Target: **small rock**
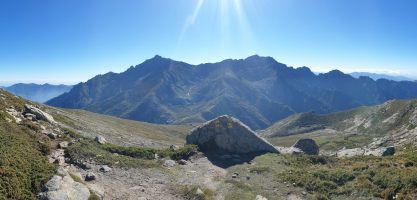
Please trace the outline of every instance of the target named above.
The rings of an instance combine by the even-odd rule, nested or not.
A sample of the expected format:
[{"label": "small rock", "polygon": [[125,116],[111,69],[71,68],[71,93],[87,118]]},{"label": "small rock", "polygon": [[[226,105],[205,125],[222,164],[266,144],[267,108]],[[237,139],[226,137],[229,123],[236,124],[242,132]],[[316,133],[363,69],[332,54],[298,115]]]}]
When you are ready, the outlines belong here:
[{"label": "small rock", "polygon": [[106,144],[106,139],[102,136],[98,135],[100,136],[96,136],[95,141],[99,143],[100,144]]},{"label": "small rock", "polygon": [[188,163],[186,160],[182,159],[177,162],[181,165],[187,165]]},{"label": "small rock", "polygon": [[59,143],[59,148],[64,149],[68,148],[69,142],[65,141]]},{"label": "small rock", "polygon": [[165,160],[163,166],[168,167],[172,167],[176,165],[176,162],[172,160]]},{"label": "small rock", "polygon": [[112,169],[106,165],[102,165],[104,166],[101,166],[99,170],[102,172],[110,172]]},{"label": "small rock", "polygon": [[180,148],[176,145],[170,145],[170,150],[172,151],[176,151]]},{"label": "small rock", "polygon": [[65,158],[61,156],[59,157],[57,157],[54,162],[55,163],[61,166],[65,163]]},{"label": "small rock", "polygon": [[257,195],[255,199],[256,200],[268,200],[268,199],[260,195]]},{"label": "small rock", "polygon": [[240,175],[238,173],[233,173],[232,178],[236,178]]},{"label": "small rock", "polygon": [[195,194],[199,196],[203,196],[204,194],[204,192],[199,188],[198,187]]},{"label": "small rock", "polygon": [[47,134],[48,137],[52,139],[56,139],[58,136],[58,135],[52,132],[51,132]]},{"label": "small rock", "polygon": [[90,172],[88,173],[87,173],[85,177],[85,181],[92,181],[96,179],[96,175],[94,173]]},{"label": "small rock", "polygon": [[26,113],[24,116],[25,118],[30,120],[33,121],[37,121],[36,115],[30,113]]}]

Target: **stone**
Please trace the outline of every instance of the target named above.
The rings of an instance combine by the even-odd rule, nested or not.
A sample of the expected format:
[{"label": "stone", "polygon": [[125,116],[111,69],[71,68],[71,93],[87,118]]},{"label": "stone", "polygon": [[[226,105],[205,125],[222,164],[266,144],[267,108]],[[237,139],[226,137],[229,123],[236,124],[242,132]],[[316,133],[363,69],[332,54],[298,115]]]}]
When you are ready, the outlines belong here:
[{"label": "stone", "polygon": [[44,187],[44,191],[38,195],[38,199],[45,200],[87,200],[90,196],[90,192],[88,188],[83,184],[75,181],[68,175],[63,176],[55,175],[46,183]]},{"label": "stone", "polygon": [[365,151],[364,155],[380,156],[391,156],[395,154],[395,147],[393,146],[389,146],[391,147],[382,147],[370,150]]},{"label": "stone", "polygon": [[55,163],[61,166],[64,165],[65,161],[65,158],[62,156],[60,156],[56,158],[54,162]]},{"label": "stone", "polygon": [[90,172],[88,172],[85,177],[85,181],[92,181],[96,179],[96,175],[94,173]]},{"label": "stone", "polygon": [[46,135],[50,138],[53,139],[59,138],[58,137],[58,135],[56,133],[50,132]]},{"label": "stone", "polygon": [[110,172],[112,170],[109,166],[105,165],[101,166],[99,170],[102,172]]},{"label": "stone", "polygon": [[172,151],[176,151],[180,148],[176,145],[170,145],[170,150]]},{"label": "stone", "polygon": [[312,139],[308,139],[309,138],[305,139],[299,139],[292,147],[299,149],[306,154],[311,155],[318,155],[319,153],[319,148],[315,141]]},{"label": "stone", "polygon": [[365,150],[362,148],[354,148],[352,149],[343,149],[337,152],[337,157],[347,157],[360,156],[364,155]]},{"label": "stone", "polygon": [[188,163],[189,162],[183,159],[182,159],[178,161],[178,164],[183,165],[187,165]]},{"label": "stone", "polygon": [[204,192],[199,188],[198,187],[195,194],[199,196],[204,196]]},{"label": "stone", "polygon": [[38,120],[40,120],[48,122],[53,124],[57,124],[56,123],[53,117],[47,113],[41,110],[40,109],[28,104],[27,104],[23,107],[25,107],[25,114],[28,113],[35,115]]},{"label": "stone", "polygon": [[293,155],[305,153],[300,149],[295,147],[276,147],[282,155],[283,154],[288,154]]},{"label": "stone", "polygon": [[69,142],[65,141],[59,143],[59,148],[64,149],[68,148],[69,144]]},{"label": "stone", "polygon": [[30,113],[26,113],[24,116],[25,118],[30,120],[33,121],[37,121],[36,115]]},{"label": "stone", "polygon": [[106,144],[107,140],[106,142],[106,139],[102,136],[99,135],[95,137],[95,141],[99,143],[100,144]]},{"label": "stone", "polygon": [[268,200],[268,199],[260,195],[257,195],[255,198],[255,200]]},{"label": "stone", "polygon": [[176,164],[176,162],[172,160],[165,160],[163,164],[163,166],[168,167],[174,167]]},{"label": "stone", "polygon": [[240,175],[238,173],[233,173],[232,178],[236,178]]},{"label": "stone", "polygon": [[275,153],[279,153],[277,149],[275,148],[265,140],[259,136],[247,126],[235,118],[225,115],[224,115],[205,123],[202,125],[192,130],[190,134],[186,138],[187,144],[195,144],[203,151],[210,151],[226,153],[246,154],[247,153],[265,153],[270,152]]}]

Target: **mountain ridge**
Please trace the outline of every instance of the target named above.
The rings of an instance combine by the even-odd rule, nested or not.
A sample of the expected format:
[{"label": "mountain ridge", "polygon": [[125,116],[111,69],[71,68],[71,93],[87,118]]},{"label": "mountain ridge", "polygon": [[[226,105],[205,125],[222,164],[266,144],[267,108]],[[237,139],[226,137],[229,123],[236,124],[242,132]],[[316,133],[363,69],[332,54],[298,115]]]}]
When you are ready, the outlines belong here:
[{"label": "mountain ridge", "polygon": [[320,113],[326,113],[344,110],[364,105],[374,105],[392,99],[404,99],[417,97],[417,83],[411,82],[398,82],[386,80],[376,80],[361,78],[355,78],[340,71],[334,70],[327,73],[316,75],[307,67],[294,68],[278,62],[271,57],[264,57],[256,55],[241,59],[227,59],[220,62],[195,65],[162,57],[158,55],[120,73],[109,73],[97,76],[84,83],[79,83],[69,92],[47,102],[48,105],[67,108],[78,108],[109,115],[142,121],[166,124],[199,123],[226,114],[239,118],[253,129],[260,129],[265,128],[278,120],[295,113],[312,111]]},{"label": "mountain ridge", "polygon": [[41,103],[43,103],[66,92],[71,91],[69,90],[73,87],[70,85],[66,85],[62,84],[56,85],[45,83],[46,84],[26,83],[19,83],[6,87],[2,88],[16,95],[21,96],[27,99]]}]

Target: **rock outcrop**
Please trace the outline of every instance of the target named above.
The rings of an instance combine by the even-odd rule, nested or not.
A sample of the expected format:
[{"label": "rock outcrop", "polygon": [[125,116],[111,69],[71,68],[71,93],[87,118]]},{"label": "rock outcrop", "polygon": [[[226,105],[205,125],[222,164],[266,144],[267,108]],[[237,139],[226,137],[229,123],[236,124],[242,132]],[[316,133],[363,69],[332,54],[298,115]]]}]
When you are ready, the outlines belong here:
[{"label": "rock outcrop", "polygon": [[343,149],[337,152],[337,157],[344,157],[363,156],[379,156],[377,157],[384,156],[390,156],[395,154],[395,147],[391,146],[390,147],[386,147],[372,148],[373,149],[367,148],[361,148],[347,149]]},{"label": "rock outcrop", "polygon": [[395,148],[392,146],[388,147],[381,147],[374,149],[366,151],[365,151],[364,155],[381,156],[390,156],[395,154]]},{"label": "rock outcrop", "polygon": [[292,146],[295,148],[299,149],[306,154],[311,155],[318,155],[319,153],[319,148],[315,141],[312,139],[300,139]]},{"label": "rock outcrop", "polygon": [[263,139],[257,136],[255,132],[238,120],[232,117],[224,115],[207,122],[191,131],[191,133],[186,137],[187,144],[197,144],[202,151],[222,152],[237,153],[263,153],[268,152],[279,153],[279,151],[266,141]]},{"label": "rock outcrop", "polygon": [[41,120],[55,124],[56,123],[53,117],[47,113],[41,110],[40,109],[28,104],[27,104],[23,107],[25,107],[25,114],[28,113],[35,115],[37,120]]},{"label": "rock outcrop", "polygon": [[58,169],[59,175],[54,175],[51,180],[48,181],[45,185],[44,192],[38,195],[38,199],[43,200],[88,200],[90,196],[90,192],[88,188],[84,184],[74,181],[71,177],[66,171],[62,169]]}]

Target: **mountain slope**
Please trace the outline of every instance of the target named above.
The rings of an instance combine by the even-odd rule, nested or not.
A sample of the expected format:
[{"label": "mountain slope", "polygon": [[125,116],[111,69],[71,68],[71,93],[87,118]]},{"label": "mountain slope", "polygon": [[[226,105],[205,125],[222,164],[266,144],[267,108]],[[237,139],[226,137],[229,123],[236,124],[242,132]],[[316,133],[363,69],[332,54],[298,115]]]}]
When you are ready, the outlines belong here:
[{"label": "mountain slope", "polygon": [[84,83],[77,84],[70,92],[46,102],[50,105],[67,108],[78,108],[100,113],[131,119],[155,123],[166,123],[175,124],[201,122],[226,114],[236,117],[254,129],[264,128],[276,121],[295,113],[313,111],[319,113],[326,113],[348,109],[364,105],[374,105],[392,99],[403,99],[417,97],[417,83],[411,82],[396,82],[381,79],[377,81],[364,77],[357,79],[336,70],[324,74],[314,75],[309,68],[305,67],[295,69],[279,63],[270,57],[262,57],[254,55],[245,59],[235,60],[230,59],[217,63],[212,63],[193,65],[156,56],[120,74],[112,73],[97,76]]},{"label": "mountain slope", "polygon": [[327,114],[303,113],[293,115],[277,122],[268,128],[259,132],[263,136],[272,142],[277,145],[288,145],[300,138],[309,137],[316,139],[324,149],[335,149],[359,147],[369,144],[376,141],[382,142],[388,145],[392,145],[417,144],[417,140],[415,136],[417,133],[417,100],[393,100],[380,105],[367,107],[362,107],[346,111]]},{"label": "mountain slope", "polygon": [[30,100],[42,103],[47,101],[62,94],[71,90],[72,86],[64,85],[55,85],[45,84],[41,85],[37,84],[28,84],[21,83],[6,87],[4,89],[14,94]]}]

